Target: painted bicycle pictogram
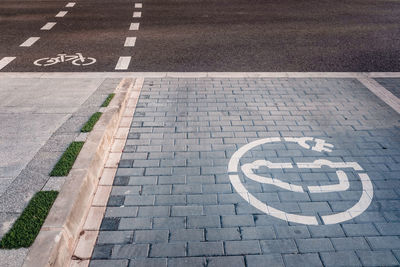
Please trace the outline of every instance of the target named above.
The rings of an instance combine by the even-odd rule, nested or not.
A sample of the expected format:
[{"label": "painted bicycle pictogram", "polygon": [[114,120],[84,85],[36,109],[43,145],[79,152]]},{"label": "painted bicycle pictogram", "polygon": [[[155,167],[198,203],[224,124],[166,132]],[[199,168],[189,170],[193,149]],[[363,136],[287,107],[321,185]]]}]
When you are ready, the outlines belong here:
[{"label": "painted bicycle pictogram", "polygon": [[[291,137],[281,138],[268,138],[257,140],[243,146],[232,155],[228,167],[229,177],[232,184],[238,194],[250,204],[259,210],[269,215],[286,221],[304,224],[317,225],[318,221],[316,216],[295,214],[286,212],[273,207],[267,203],[262,202],[249,192],[239,177],[240,172],[249,179],[259,183],[272,185],[292,192],[316,194],[320,194],[332,192],[339,192],[348,190],[350,185],[348,177],[346,173],[343,169],[351,170],[356,173],[361,182],[362,188],[361,196],[357,203],[345,211],[321,216],[322,224],[334,224],[346,221],[358,216],[364,212],[372,202],[373,194],[373,188],[372,183],[368,175],[364,172],[362,167],[356,162],[333,162],[327,159],[321,158],[313,161],[294,164],[290,162],[274,163],[265,159],[259,159],[252,162],[241,165],[240,160],[246,153],[255,147],[270,143],[283,142],[295,143],[305,149],[309,149],[319,152],[332,152],[333,145],[325,142],[325,140],[311,137],[305,137],[295,138]],[[336,173],[338,180],[337,184],[309,186],[303,186],[283,181],[279,179],[260,175],[254,172],[261,167],[265,167],[271,169],[291,169],[295,167],[302,169],[318,169],[325,167],[336,169]],[[313,146],[308,144],[313,142]]]},{"label": "painted bicycle pictogram", "polygon": [[49,66],[54,65],[59,63],[70,62],[74,65],[79,66],[87,66],[95,63],[97,59],[90,57],[86,57],[81,54],[83,53],[75,53],[74,55],[60,54],[57,55],[57,57],[53,57],[51,58],[49,57],[38,59],[34,61],[34,65],[39,66]]}]

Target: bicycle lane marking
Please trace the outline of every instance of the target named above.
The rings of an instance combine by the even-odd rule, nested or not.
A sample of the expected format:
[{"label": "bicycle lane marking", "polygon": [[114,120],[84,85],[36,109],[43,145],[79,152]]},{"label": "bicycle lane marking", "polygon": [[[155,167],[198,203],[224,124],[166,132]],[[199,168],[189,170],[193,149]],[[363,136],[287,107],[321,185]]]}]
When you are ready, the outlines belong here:
[{"label": "bicycle lane marking", "polygon": [[0,62],[0,70],[1,70],[14,60],[17,57],[5,57],[1,59]]},{"label": "bicycle lane marking", "polygon": [[33,45],[35,43],[41,38],[39,37],[29,37],[26,41],[21,44],[20,47],[29,47]]}]

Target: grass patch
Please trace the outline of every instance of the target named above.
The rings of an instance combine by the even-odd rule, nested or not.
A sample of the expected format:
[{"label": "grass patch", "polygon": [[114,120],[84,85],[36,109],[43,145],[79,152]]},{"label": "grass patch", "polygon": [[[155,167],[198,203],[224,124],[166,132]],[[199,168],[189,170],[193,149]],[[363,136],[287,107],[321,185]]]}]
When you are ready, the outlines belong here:
[{"label": "grass patch", "polygon": [[97,112],[92,115],[82,128],[81,131],[82,132],[88,132],[92,131],[92,130],[94,126],[100,118],[102,114],[101,112]]},{"label": "grass patch", "polygon": [[115,95],[115,93],[112,93],[108,95],[108,96],[101,106],[102,107],[107,107]]},{"label": "grass patch", "polygon": [[0,248],[5,249],[12,249],[24,247],[29,247],[34,241],[39,232],[41,227],[45,220],[48,214],[50,209],[54,202],[58,194],[58,191],[40,191],[33,196],[28,205],[24,210],[21,215],[16,221],[10,230],[5,234],[0,242]]},{"label": "grass patch", "polygon": [[50,176],[67,176],[73,165],[78,155],[84,144],[84,142],[72,142],[66,150],[60,159],[54,167],[50,174]]}]

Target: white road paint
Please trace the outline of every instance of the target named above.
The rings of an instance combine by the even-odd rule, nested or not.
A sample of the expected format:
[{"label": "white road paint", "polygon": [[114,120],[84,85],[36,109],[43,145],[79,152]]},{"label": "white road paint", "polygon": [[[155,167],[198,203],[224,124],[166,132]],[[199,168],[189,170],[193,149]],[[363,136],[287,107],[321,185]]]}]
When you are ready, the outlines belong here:
[{"label": "white road paint", "polygon": [[129,30],[133,31],[134,30],[139,30],[139,23],[131,23],[129,29]]},{"label": "white road paint", "polygon": [[69,8],[74,7],[76,3],[74,2],[70,2],[68,3],[67,3],[65,7]]},{"label": "white road paint", "polygon": [[142,8],[142,3],[135,3],[135,6],[133,7],[138,8]]},{"label": "white road paint", "polygon": [[141,12],[133,12],[133,18],[140,18],[141,16]]},{"label": "white road paint", "polygon": [[3,57],[0,61],[0,70],[1,70],[14,60],[17,57]]},{"label": "white road paint", "polygon": [[55,17],[63,17],[69,12],[67,11],[61,11],[57,13]]},{"label": "white road paint", "polygon": [[124,47],[134,47],[136,42],[136,37],[126,37],[125,44],[124,42]]},{"label": "white road paint", "polygon": [[45,24],[41,29],[42,30],[51,30],[56,24],[56,22],[49,22]]},{"label": "white road paint", "polygon": [[115,68],[115,70],[124,70],[128,69],[131,59],[131,57],[129,56],[123,56],[121,57],[120,57]]},{"label": "white road paint", "polygon": [[[325,142],[325,140],[310,137],[292,138],[293,137],[281,138],[277,137],[275,138],[266,138],[257,140],[243,146],[233,154],[229,162],[228,167],[229,177],[233,186],[239,195],[254,207],[267,214],[280,219],[291,222],[312,225],[317,225],[319,220],[314,216],[293,214],[282,211],[272,207],[260,201],[247,190],[240,179],[239,172],[240,159],[250,150],[260,145],[277,142],[293,142],[306,149],[322,152],[322,151],[331,152],[334,145]],[[321,217],[324,224],[334,224],[349,220],[361,214],[368,208],[372,201],[373,195],[373,187],[369,177],[366,173],[359,173],[363,171],[361,166],[355,162],[335,162],[325,159],[318,159],[312,162],[305,162],[296,164],[298,168],[305,168],[313,169],[325,166],[338,169],[350,169],[357,172],[362,184],[362,194],[359,201],[353,206],[347,210],[336,214],[326,215]],[[256,160],[251,163],[243,164],[241,167],[242,172],[247,178],[260,183],[270,184],[290,191],[300,193],[305,192],[301,186],[282,181],[276,178],[266,177],[255,174],[253,170],[257,169],[263,166],[272,169],[278,169],[293,168],[292,163],[275,163],[265,160]],[[306,187],[311,195],[315,193],[322,194],[330,192],[346,191],[350,185],[347,175],[343,170],[336,170],[339,183],[334,185],[312,186]]]},{"label": "white road paint", "polygon": [[373,93],[388,105],[393,108],[396,112],[400,114],[400,99],[398,98],[385,88],[376,81],[372,79],[368,78],[359,78],[358,80]]},{"label": "white road paint", "polygon": [[39,37],[31,37],[29,38],[24,42],[19,46],[21,47],[29,47],[31,46],[41,38]]}]

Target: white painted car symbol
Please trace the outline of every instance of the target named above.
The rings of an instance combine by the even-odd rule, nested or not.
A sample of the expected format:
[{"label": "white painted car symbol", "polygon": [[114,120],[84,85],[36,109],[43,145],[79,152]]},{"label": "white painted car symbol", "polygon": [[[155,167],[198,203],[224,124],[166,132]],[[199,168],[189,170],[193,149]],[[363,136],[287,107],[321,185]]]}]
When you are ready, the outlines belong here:
[{"label": "white painted car symbol", "polygon": [[[333,145],[327,143],[321,139],[315,139],[311,137],[307,137],[295,138],[290,137],[286,138],[267,138],[254,141],[242,147],[232,155],[228,167],[229,177],[233,186],[238,193],[243,198],[251,205],[267,214],[287,221],[305,224],[317,225],[318,221],[316,217],[289,213],[274,208],[262,202],[249,192],[240,180],[238,173],[238,169],[240,158],[246,153],[254,147],[268,143],[279,142],[294,142],[304,148],[320,152],[324,151],[328,152],[332,152]],[[251,163],[248,163],[241,166],[241,170],[246,177],[254,181],[265,184],[269,184],[294,192],[298,192],[323,193],[345,191],[349,188],[350,184],[346,173],[342,170],[335,170],[339,181],[336,185],[308,186],[304,188],[302,186],[286,182],[276,178],[261,176],[254,172],[261,167],[266,167],[270,169],[277,169],[294,168],[293,163],[276,163],[266,160],[256,160]],[[297,163],[295,167],[311,169],[325,166],[337,169],[350,168],[357,172],[363,188],[362,194],[358,202],[352,207],[345,211],[330,215],[321,216],[324,224],[334,224],[349,220],[363,213],[369,206],[372,201],[373,195],[373,189],[372,184],[368,175],[362,172],[362,167],[356,162],[334,162],[324,159],[319,159],[312,162],[306,163]],[[307,145],[307,142],[315,142],[314,146]]]}]

